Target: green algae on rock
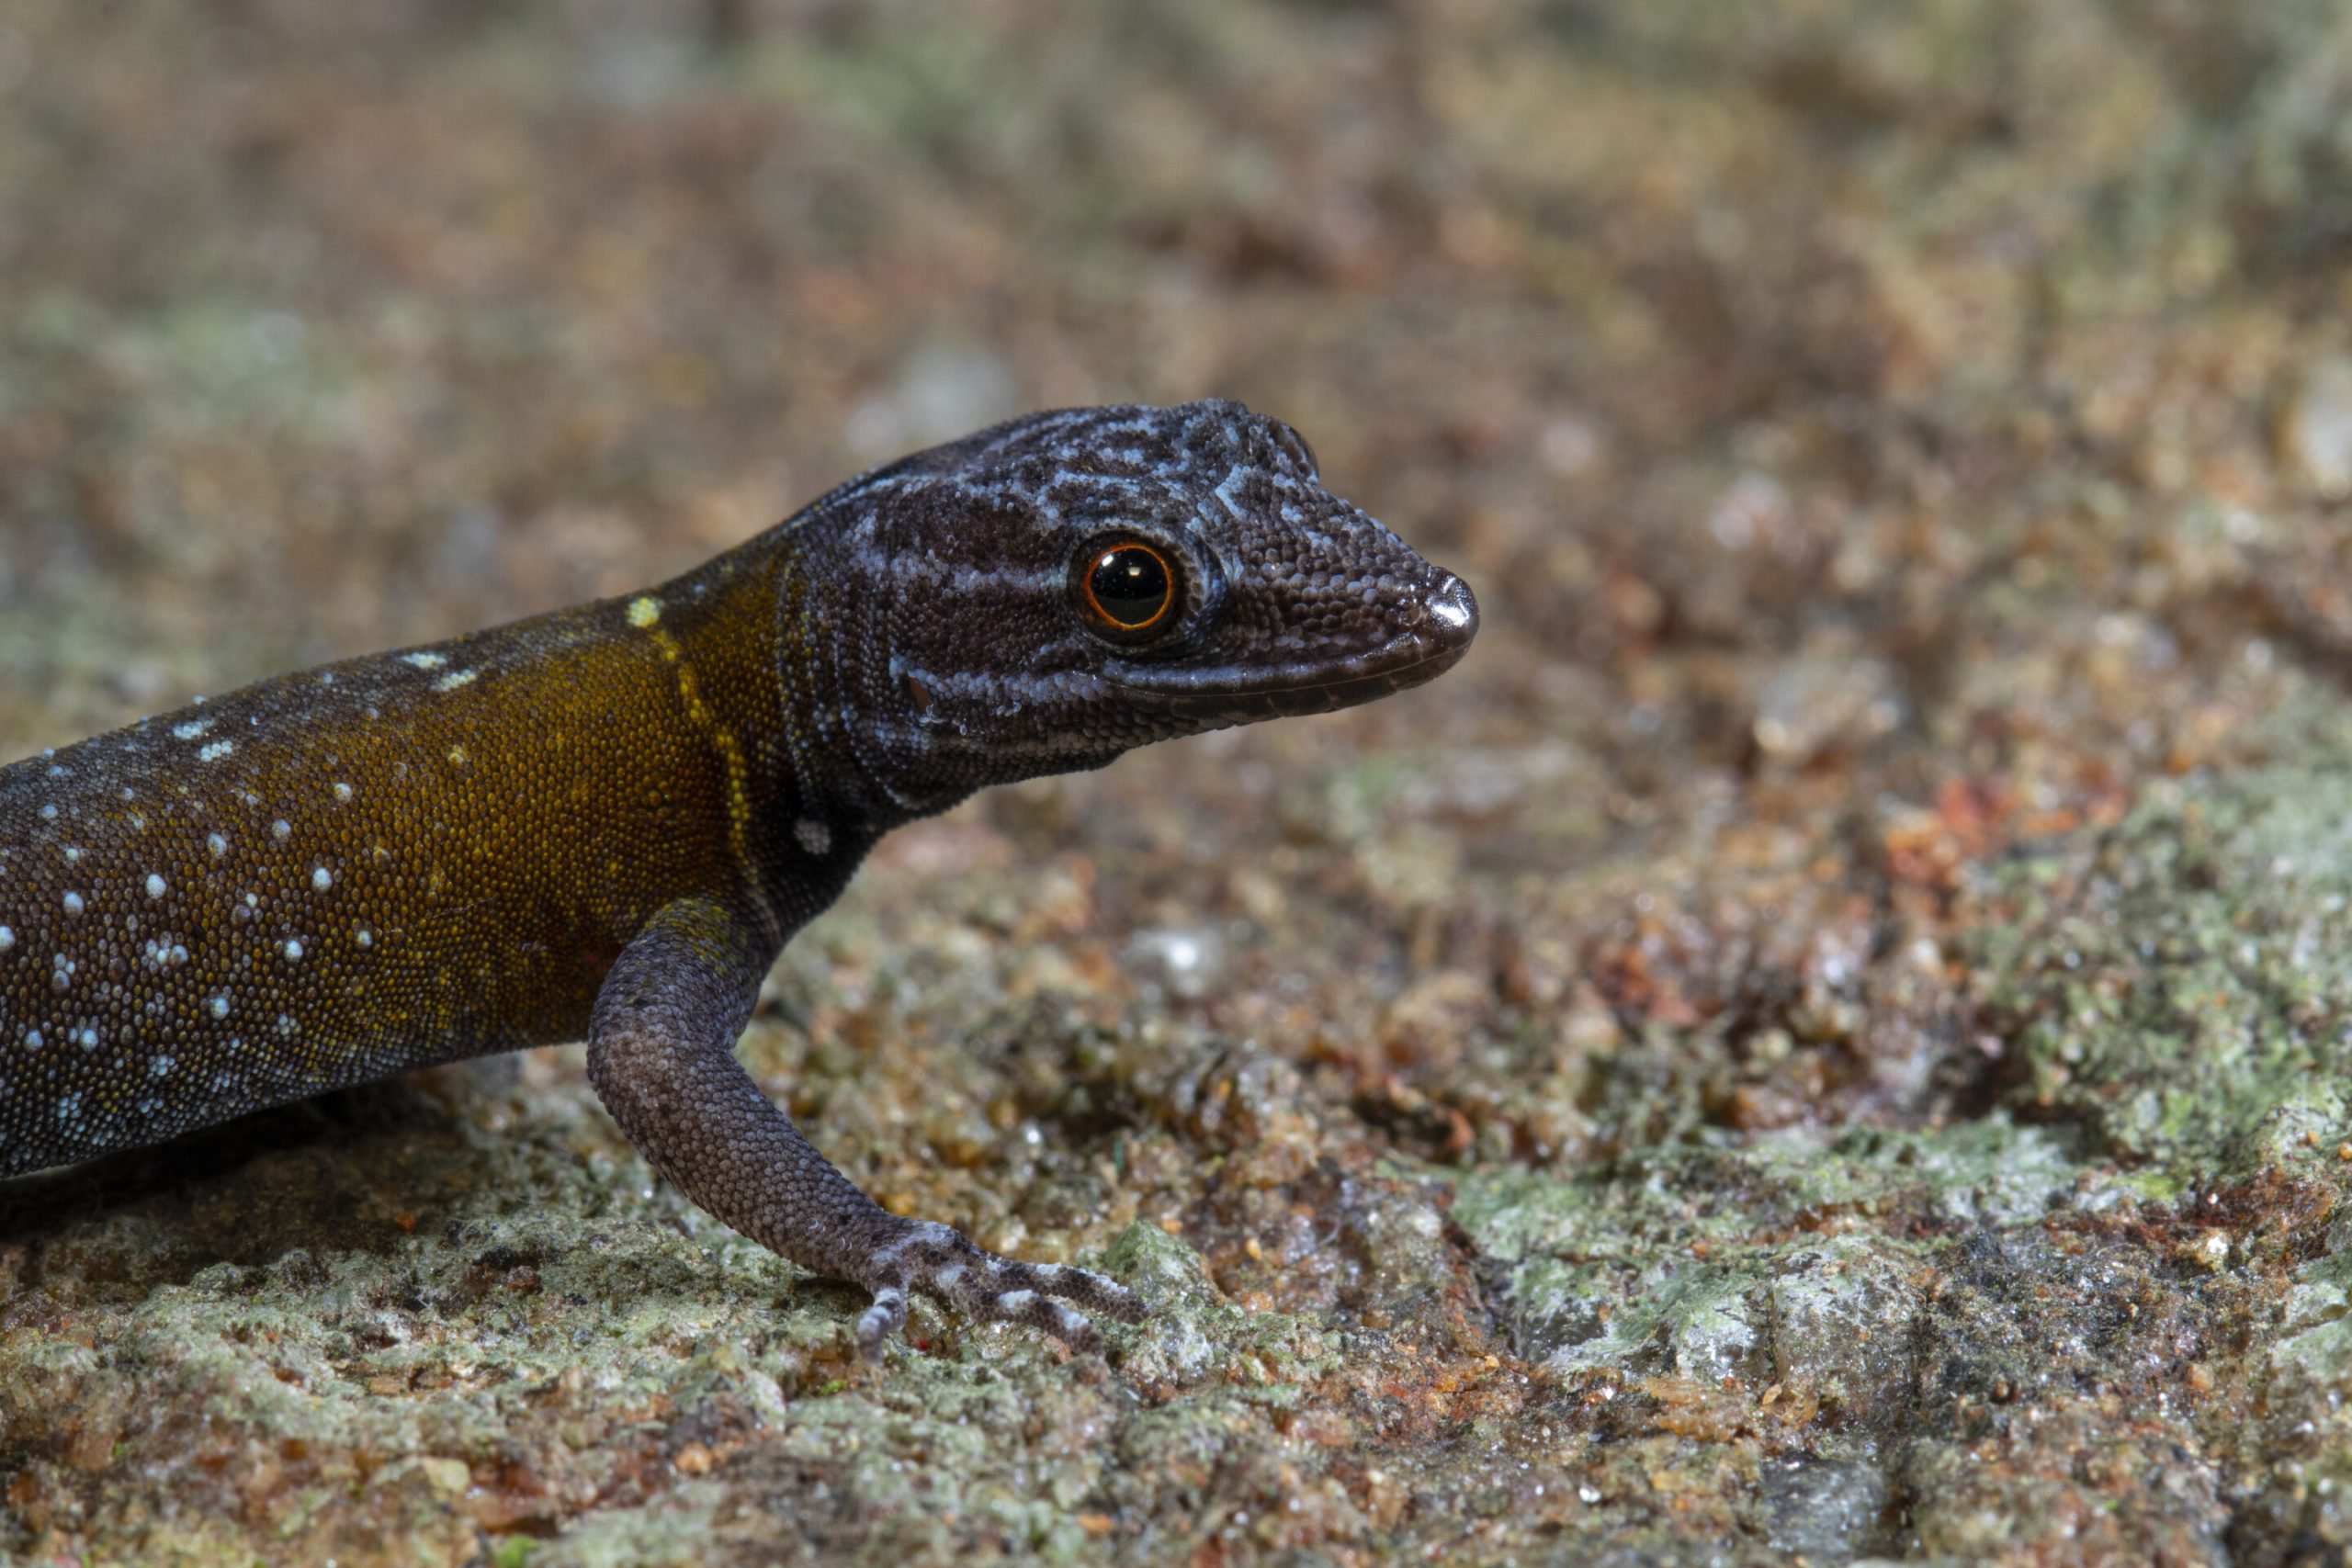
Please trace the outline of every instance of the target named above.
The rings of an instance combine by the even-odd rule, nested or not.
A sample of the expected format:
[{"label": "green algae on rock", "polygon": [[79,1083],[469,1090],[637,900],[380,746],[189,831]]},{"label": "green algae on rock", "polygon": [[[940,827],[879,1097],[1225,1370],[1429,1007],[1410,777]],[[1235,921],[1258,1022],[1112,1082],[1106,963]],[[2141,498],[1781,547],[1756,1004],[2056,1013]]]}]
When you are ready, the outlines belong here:
[{"label": "green algae on rock", "polygon": [[2352,1114],[2352,814],[2344,807],[2351,762],[2322,758],[2233,775],[2161,784],[2113,831],[2035,849],[1996,875],[1987,900],[2014,922],[1986,927],[1983,986],[1992,1025],[2013,1044],[2002,1097],[2020,1114],[2082,1124],[2097,1155],[2161,1172],[2169,1182],[2242,1178],[2308,1162],[2314,1146],[2341,1140]]}]

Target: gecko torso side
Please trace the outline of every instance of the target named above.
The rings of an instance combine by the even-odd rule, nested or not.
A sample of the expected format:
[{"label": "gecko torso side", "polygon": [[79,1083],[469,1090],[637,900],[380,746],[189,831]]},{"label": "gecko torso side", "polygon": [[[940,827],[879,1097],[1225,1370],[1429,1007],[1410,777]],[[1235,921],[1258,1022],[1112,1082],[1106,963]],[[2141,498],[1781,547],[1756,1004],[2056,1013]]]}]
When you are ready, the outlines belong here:
[{"label": "gecko torso side", "polygon": [[1307,448],[1282,423],[1214,401],[1040,413],[910,457],[845,486],[735,550],[662,587],[449,640],[276,678],[0,770],[0,1176],[83,1158],[417,1066],[586,1036],[594,1088],[647,1160],[712,1213],[797,1262],[873,1291],[857,1336],[869,1358],[902,1323],[910,1290],[1098,1348],[1099,1332],[1070,1303],[1132,1322],[1142,1309],[1124,1288],[1084,1270],[997,1258],[950,1228],[883,1212],[808,1144],[732,1057],[762,977],[792,932],[831,902],[881,834],[992,784],[1103,764],[1136,744],[1285,713],[1323,711],[1430,679],[1467,649],[1477,615],[1468,590],[1319,484]]}]

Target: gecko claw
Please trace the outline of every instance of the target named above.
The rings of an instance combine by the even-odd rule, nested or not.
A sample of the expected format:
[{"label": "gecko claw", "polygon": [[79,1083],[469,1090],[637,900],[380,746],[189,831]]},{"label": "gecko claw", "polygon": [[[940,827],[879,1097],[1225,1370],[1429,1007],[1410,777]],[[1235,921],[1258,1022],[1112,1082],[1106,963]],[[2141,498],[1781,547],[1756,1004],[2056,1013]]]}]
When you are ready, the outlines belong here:
[{"label": "gecko claw", "polygon": [[874,1254],[863,1280],[874,1292],[873,1303],[860,1318],[856,1333],[862,1357],[878,1361],[887,1337],[904,1327],[909,1292],[918,1291],[956,1306],[976,1321],[1014,1323],[1043,1330],[1080,1355],[1101,1355],[1106,1348],[1101,1333],[1081,1307],[1125,1323],[1141,1322],[1147,1313],[1142,1300],[1125,1287],[1091,1271],[1064,1265],[1026,1263],[991,1254],[952,1227],[933,1223],[908,1221],[902,1233]]}]

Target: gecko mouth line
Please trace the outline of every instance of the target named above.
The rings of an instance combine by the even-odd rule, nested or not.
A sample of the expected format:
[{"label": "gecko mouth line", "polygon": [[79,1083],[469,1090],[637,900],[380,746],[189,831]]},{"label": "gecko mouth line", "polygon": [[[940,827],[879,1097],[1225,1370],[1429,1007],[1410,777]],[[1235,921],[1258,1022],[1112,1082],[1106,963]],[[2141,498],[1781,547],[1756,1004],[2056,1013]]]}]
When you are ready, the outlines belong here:
[{"label": "gecko mouth line", "polygon": [[1443,672],[1459,658],[1459,649],[1425,651],[1407,661],[1378,668],[1333,673],[1328,665],[1310,674],[1305,667],[1253,671],[1258,679],[1246,681],[1228,669],[1169,671],[1167,679],[1150,682],[1113,678],[1112,683],[1134,697],[1177,713],[1226,708],[1288,714],[1329,711],[1373,697],[1415,687]]}]

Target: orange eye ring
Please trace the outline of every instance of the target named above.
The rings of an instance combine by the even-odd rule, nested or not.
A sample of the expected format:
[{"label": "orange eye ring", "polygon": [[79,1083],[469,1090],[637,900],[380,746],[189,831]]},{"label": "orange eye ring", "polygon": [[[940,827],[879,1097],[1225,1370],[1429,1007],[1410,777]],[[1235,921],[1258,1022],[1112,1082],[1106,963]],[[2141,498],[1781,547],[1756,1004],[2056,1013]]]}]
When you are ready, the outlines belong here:
[{"label": "orange eye ring", "polygon": [[1163,552],[1141,541],[1126,537],[1092,549],[1081,556],[1077,585],[1085,609],[1102,629],[1125,637],[1149,632],[1169,620],[1180,599],[1177,572]]}]

